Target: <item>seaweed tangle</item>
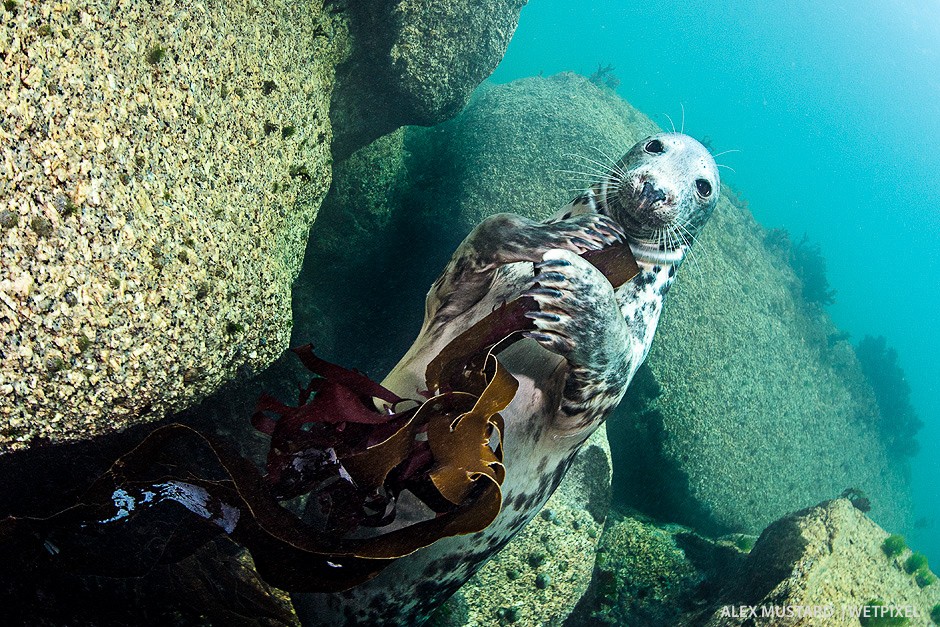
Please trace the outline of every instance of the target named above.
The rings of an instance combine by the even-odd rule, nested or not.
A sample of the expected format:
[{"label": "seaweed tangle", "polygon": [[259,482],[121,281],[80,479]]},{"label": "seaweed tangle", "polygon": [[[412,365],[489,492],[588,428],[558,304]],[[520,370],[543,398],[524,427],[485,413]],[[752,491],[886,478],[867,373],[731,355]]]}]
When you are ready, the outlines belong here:
[{"label": "seaweed tangle", "polygon": [[[532,297],[522,297],[497,309],[450,342],[427,367],[425,401],[403,399],[359,373],[322,360],[307,345],[293,350],[314,376],[293,407],[263,395],[251,423],[272,438],[265,475],[228,446],[182,423],[161,426],[113,463],[74,504],[46,518],[18,515],[0,519],[0,565],[9,580],[41,581],[45,574],[70,573],[77,577],[140,578],[162,566],[183,561],[223,535],[248,549],[264,582],[285,590],[330,592],[348,589],[373,577],[393,561],[445,537],[477,532],[488,526],[500,512],[505,471],[502,461],[504,425],[499,413],[511,403],[519,383],[498,361],[496,354],[519,339],[532,323],[524,314],[539,306]],[[584,254],[617,287],[639,272],[628,246],[620,245]],[[435,513],[429,518],[390,530],[384,528],[395,519],[397,497],[406,489]],[[307,494],[319,513],[318,524],[307,524],[280,503]],[[353,534],[365,527],[380,528],[366,539]]]},{"label": "seaweed tangle", "polygon": [[620,86],[621,82],[614,72],[614,66],[610,64],[606,65],[599,64],[597,70],[590,75],[588,79],[591,83],[599,87],[605,87],[615,91]]},{"label": "seaweed tangle", "polygon": [[810,241],[808,235],[804,235],[798,243],[794,244],[788,231],[782,227],[768,230],[763,243],[768,250],[779,255],[791,266],[800,284],[800,294],[806,303],[820,307],[834,304],[836,292],[830,285],[827,276],[827,266],[818,243]]},{"label": "seaweed tangle", "polygon": [[[43,561],[48,567],[90,576],[141,577],[158,565],[179,562],[224,532],[250,551],[260,575],[273,586],[294,591],[338,591],[366,581],[394,560],[445,537],[483,530],[500,511],[502,477],[501,446],[490,447],[491,437],[499,442],[503,423],[498,413],[510,403],[518,383],[488,352],[482,370],[470,372],[468,389],[482,382],[480,394],[466,391],[444,392],[417,407],[391,414],[376,409],[371,399],[393,400],[392,394],[361,375],[317,359],[308,346],[295,350],[317,377],[301,394],[301,403],[293,408],[262,398],[255,423],[274,435],[266,477],[249,461],[191,427],[175,423],[157,429],[101,476],[75,505],[47,518],[11,517],[0,521],[0,549],[5,565]],[[394,518],[394,496],[408,488],[438,515],[368,539],[348,539],[344,533],[365,526],[383,526]],[[310,493],[328,508],[329,534],[307,525],[278,502],[301,493]],[[271,421],[269,413],[280,413],[280,421]]]},{"label": "seaweed tangle", "polygon": [[886,337],[865,336],[856,347],[856,352],[862,371],[873,390],[880,414],[879,428],[883,442],[889,451],[902,456],[913,456],[918,452],[919,446],[916,440],[916,434],[923,425],[910,401],[910,387],[898,362],[897,352],[887,345]]}]

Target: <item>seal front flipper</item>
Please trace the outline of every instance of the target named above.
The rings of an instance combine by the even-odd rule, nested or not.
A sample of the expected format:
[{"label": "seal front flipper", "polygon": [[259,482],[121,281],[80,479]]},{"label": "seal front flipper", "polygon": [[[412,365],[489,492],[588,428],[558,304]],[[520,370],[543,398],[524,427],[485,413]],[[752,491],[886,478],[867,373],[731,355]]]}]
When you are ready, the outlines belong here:
[{"label": "seal front flipper", "polygon": [[535,298],[540,310],[526,314],[535,322],[536,330],[525,334],[548,350],[566,358],[568,367],[558,414],[554,426],[569,434],[600,423],[619,402],[638,363],[633,363],[633,341],[619,307],[613,287],[594,265],[569,251],[557,249],[546,252],[538,264],[532,286],[522,294]]},{"label": "seal front flipper", "polygon": [[442,275],[431,288],[426,305],[426,320],[446,320],[467,310],[487,294],[496,271],[503,265],[519,262],[539,262],[547,251],[555,249],[569,250],[576,254],[599,249],[624,240],[624,234],[619,224],[610,218],[596,213],[579,215],[546,224],[513,214],[503,213],[489,217],[474,229],[458,248]]}]

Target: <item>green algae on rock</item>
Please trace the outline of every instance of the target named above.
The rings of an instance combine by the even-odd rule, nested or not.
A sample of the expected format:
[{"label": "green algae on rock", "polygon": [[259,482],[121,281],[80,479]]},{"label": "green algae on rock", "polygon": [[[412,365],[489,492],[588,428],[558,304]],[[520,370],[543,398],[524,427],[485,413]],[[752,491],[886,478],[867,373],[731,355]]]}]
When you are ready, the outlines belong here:
[{"label": "green algae on rock", "polygon": [[[322,36],[320,3],[271,2],[203,3],[81,0],[73,3],[23,1],[0,27],[0,108],[4,113],[0,193],[3,228],[0,233],[0,435],[0,451],[22,447],[39,437],[56,441],[92,437],[186,407],[232,377],[239,368],[260,369],[272,361],[287,343],[290,330],[290,286],[298,271],[309,227],[330,180],[328,111],[338,42]],[[299,142],[263,138],[260,120],[294,124]],[[227,335],[225,320],[252,320],[235,340]],[[292,164],[302,164],[311,175],[306,182],[285,176]],[[280,89],[264,97],[263,80],[275,80]],[[207,376],[188,383],[183,374],[198,368]]]},{"label": "green algae on rock", "polygon": [[[885,556],[881,547],[888,534],[846,499],[835,499],[788,515],[767,527],[738,573],[729,579],[716,605],[692,622],[716,627],[748,624],[745,617],[729,617],[723,614],[721,607],[735,606],[833,608],[834,618],[828,624],[847,625],[858,624],[858,619],[851,612],[868,605],[874,598],[890,606],[913,609],[918,616],[910,619],[910,625],[929,625],[930,610],[940,599],[940,587],[932,586],[922,589],[901,569],[885,563]],[[785,624],[808,625],[820,624],[818,619],[804,617]],[[843,605],[851,613],[847,616],[842,615]]]}]

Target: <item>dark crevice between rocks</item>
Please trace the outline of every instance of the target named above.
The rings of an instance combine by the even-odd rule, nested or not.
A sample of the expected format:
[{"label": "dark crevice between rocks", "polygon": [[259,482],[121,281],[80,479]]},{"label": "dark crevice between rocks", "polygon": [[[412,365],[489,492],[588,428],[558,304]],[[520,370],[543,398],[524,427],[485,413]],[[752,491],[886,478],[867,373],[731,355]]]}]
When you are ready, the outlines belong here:
[{"label": "dark crevice between rocks", "polygon": [[[324,358],[356,368],[380,381],[414,342],[423,320],[425,295],[447,263],[453,250],[466,234],[443,228],[440,222],[427,218],[436,212],[425,191],[430,174],[417,179],[403,174],[401,184],[391,190],[387,200],[388,212],[382,224],[374,224],[340,199],[335,186],[331,188],[311,233],[303,266],[293,292],[294,326],[291,344],[313,343]],[[410,171],[413,164],[404,166]]]},{"label": "dark crevice between rocks", "polygon": [[[605,624],[621,624],[625,616],[629,616],[629,624],[638,627],[656,627],[669,624],[695,624],[696,617],[708,616],[731,582],[739,582],[747,556],[729,544],[719,542],[690,531],[682,531],[674,525],[660,525],[635,512],[631,517],[645,525],[669,534],[675,547],[682,551],[684,568],[679,570],[658,562],[655,553],[645,557],[656,562],[663,569],[658,578],[650,579],[648,574],[637,575],[622,563],[618,564],[616,555],[609,546],[600,550],[589,587],[565,622],[564,627],[586,627]],[[624,520],[621,514],[615,511],[610,516],[608,528]]]},{"label": "dark crevice between rocks", "polygon": [[[118,578],[81,575],[46,565],[42,555],[30,562],[14,561],[0,554],[0,602],[7,624],[53,625],[186,625],[209,624],[242,625],[294,625],[290,607],[259,579],[243,549],[225,537],[217,538],[180,563],[159,565],[143,577]],[[239,453],[260,464],[266,452],[267,440],[252,428],[249,420],[260,392],[273,386],[287,399],[296,396],[296,386],[283,374],[290,372],[284,357],[257,377],[245,372],[191,409],[154,423],[139,425],[87,441],[40,446],[0,456],[0,520],[10,515],[47,517],[75,504],[96,478],[105,473],[118,458],[135,447],[153,430],[173,422],[182,423],[235,444]],[[112,555],[101,559],[119,559]]]},{"label": "dark crevice between rocks", "polygon": [[741,568],[728,581],[721,594],[722,601],[739,604],[752,605],[760,603],[779,583],[792,574],[795,565],[805,552],[808,544],[797,521],[808,513],[814,508],[808,508],[789,515],[769,525],[763,532]]},{"label": "dark crevice between rocks", "polygon": [[569,473],[579,474],[584,478],[581,487],[583,495],[587,499],[584,508],[598,524],[603,525],[610,509],[611,499],[611,490],[606,480],[609,470],[609,465],[607,456],[602,448],[596,445],[592,445],[580,450]]},{"label": "dark crevice between rocks", "polygon": [[[392,18],[393,2],[343,3],[342,9],[348,17],[351,45],[354,51],[347,60],[336,67],[336,82],[331,102],[330,115],[333,131],[332,151],[335,160],[340,161],[375,139],[393,131],[406,121],[393,91],[398,82],[392,75],[389,63],[389,54],[393,41],[393,31],[388,26]],[[376,85],[383,86],[380,92]]]},{"label": "dark crevice between rocks", "polygon": [[733,531],[719,524],[706,506],[696,500],[691,493],[688,476],[675,461],[664,455],[665,439],[664,417],[654,403],[662,391],[650,366],[645,363],[637,372],[620,406],[607,424],[614,468],[613,489],[613,505],[634,508],[658,520],[669,521],[689,526],[708,536],[717,537]]}]

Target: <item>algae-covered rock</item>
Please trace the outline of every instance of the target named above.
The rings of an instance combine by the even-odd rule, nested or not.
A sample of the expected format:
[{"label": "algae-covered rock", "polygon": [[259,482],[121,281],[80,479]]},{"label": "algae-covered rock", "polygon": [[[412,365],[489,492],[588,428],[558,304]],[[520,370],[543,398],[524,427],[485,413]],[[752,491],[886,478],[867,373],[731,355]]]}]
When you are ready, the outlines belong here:
[{"label": "algae-covered rock", "polygon": [[714,532],[737,531],[757,532],[774,519],[806,502],[834,497],[850,486],[868,494],[875,518],[900,529],[911,514],[905,463],[892,457],[882,442],[877,426],[877,409],[851,348],[822,311],[803,302],[792,287],[794,276],[788,265],[764,246],[764,231],[745,208],[722,198],[671,292],[651,352],[620,409],[610,420],[610,438],[616,442],[615,467],[618,473],[616,496],[661,519],[675,520]]},{"label": "algae-covered rock", "polygon": [[348,58],[338,69],[336,96],[331,113],[336,133],[333,153],[341,159],[386,133],[408,124],[430,125],[449,119],[463,108],[473,91],[493,70],[501,59],[518,22],[519,12],[528,0],[372,0],[367,2],[339,2],[336,9],[348,17],[353,42]]},{"label": "algae-covered rock", "polygon": [[596,547],[603,529],[609,503],[611,471],[609,450],[605,432],[602,427],[592,435],[578,455],[559,487],[537,516],[495,557],[482,568],[438,611],[429,624],[441,627],[479,626],[510,623],[523,626],[562,625],[590,584]]},{"label": "algae-covered rock", "polygon": [[629,625],[637,627],[680,624],[681,617],[705,602],[710,602],[729,572],[734,572],[743,558],[741,550],[731,543],[711,540],[678,525],[662,525],[636,515],[626,516],[611,514],[599,545],[591,586],[568,621],[565,627],[586,627],[594,625]]},{"label": "algae-covered rock", "polygon": [[704,623],[710,626],[751,625],[753,621],[731,615],[731,607],[758,606],[758,616],[764,608],[819,609],[817,615],[771,619],[767,624],[792,625],[859,625],[858,612],[867,606],[882,604],[909,615],[905,623],[885,623],[871,622],[867,624],[907,624],[913,627],[930,625],[930,611],[940,600],[940,584],[935,583],[922,588],[902,566],[910,551],[889,558],[881,548],[887,533],[845,499],[837,499],[788,515],[765,529],[738,574],[730,580],[716,607],[709,611]]},{"label": "algae-covered rock", "polygon": [[412,147],[415,161],[432,173],[436,182],[428,191],[434,200],[429,209],[438,212],[446,206],[447,216],[429,215],[428,219],[446,220],[456,232],[464,234],[486,217],[498,212],[512,212],[541,220],[569,201],[636,142],[657,130],[652,122],[608,89],[598,87],[585,78],[570,72],[544,78],[528,78],[497,86],[483,86],[465,110],[452,121],[427,131],[415,129]]},{"label": "algae-covered rock", "polygon": [[20,447],[38,438],[56,441],[90,437],[183,408],[219,386],[241,368],[257,370],[271,362],[286,345],[291,329],[290,286],[298,271],[309,227],[330,180],[328,112],[338,43],[343,37],[316,2],[262,1],[194,3],[160,0],[46,2],[5,2],[0,27],[0,216],[0,451]]}]

